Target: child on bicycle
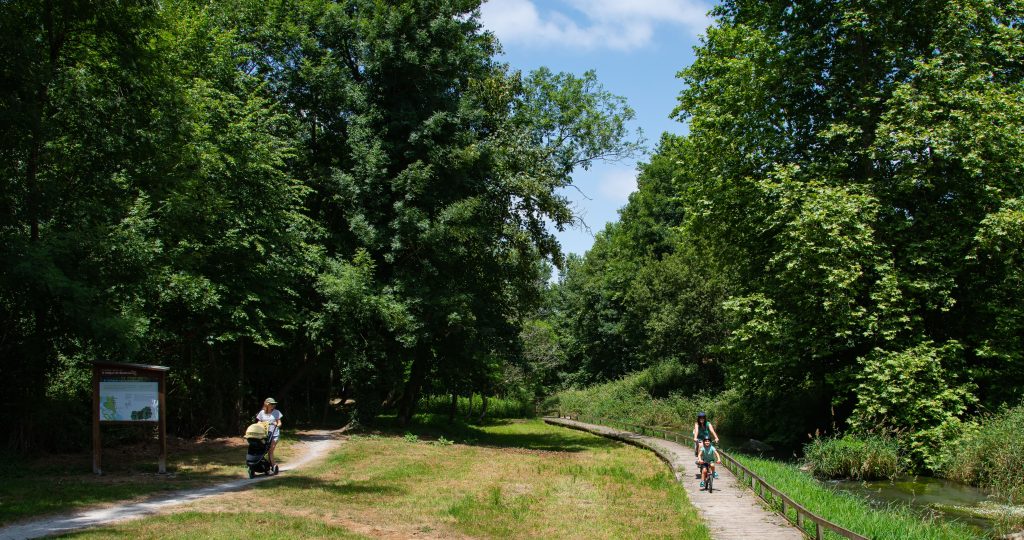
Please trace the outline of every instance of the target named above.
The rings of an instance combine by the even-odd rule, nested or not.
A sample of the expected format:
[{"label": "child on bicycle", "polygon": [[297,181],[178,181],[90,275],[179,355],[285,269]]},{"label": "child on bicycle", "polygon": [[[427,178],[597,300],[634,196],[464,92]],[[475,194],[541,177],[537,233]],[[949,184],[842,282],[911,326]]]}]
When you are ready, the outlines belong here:
[{"label": "child on bicycle", "polygon": [[703,444],[699,453],[697,461],[698,466],[701,472],[701,478],[700,487],[704,489],[709,473],[716,476],[715,463],[721,464],[721,460],[720,456],[716,448],[711,445],[711,441],[709,437],[703,438]]}]

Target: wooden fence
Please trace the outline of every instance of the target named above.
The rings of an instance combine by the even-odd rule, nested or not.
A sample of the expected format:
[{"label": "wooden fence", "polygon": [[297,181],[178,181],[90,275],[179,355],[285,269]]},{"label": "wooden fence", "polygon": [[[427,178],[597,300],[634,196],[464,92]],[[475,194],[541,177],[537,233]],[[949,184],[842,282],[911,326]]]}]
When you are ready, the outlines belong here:
[{"label": "wooden fence", "polygon": [[[772,508],[810,538],[822,540],[826,531],[830,531],[844,538],[852,540],[869,540],[868,538],[833,523],[824,518],[813,513],[765,481],[724,451],[720,451],[724,464],[736,476],[738,481],[749,487]],[[686,434],[659,427],[645,426],[620,420],[576,414],[570,414],[563,416],[561,412],[552,411],[556,416],[586,423],[602,425],[688,445],[692,444],[694,438],[690,432]],[[813,523],[813,534],[806,528]]]}]

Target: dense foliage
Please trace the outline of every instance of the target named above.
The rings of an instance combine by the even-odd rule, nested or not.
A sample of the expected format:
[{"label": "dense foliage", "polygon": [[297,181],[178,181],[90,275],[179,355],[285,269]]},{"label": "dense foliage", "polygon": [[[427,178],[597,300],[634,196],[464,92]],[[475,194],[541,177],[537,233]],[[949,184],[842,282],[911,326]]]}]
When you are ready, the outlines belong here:
[{"label": "dense foliage", "polygon": [[574,220],[558,188],[568,186],[573,169],[636,151],[625,124],[633,114],[620,99],[603,91],[594,74],[519,73],[493,60],[499,44],[477,22],[478,0],[369,0],[97,2],[16,0],[0,5],[0,125],[0,376],[11,384],[1,396],[11,446],[26,448],[74,433],[89,417],[89,361],[97,358],[171,366],[170,420],[177,433],[233,433],[264,396],[272,393],[292,419],[324,416],[330,399],[354,399],[360,419],[371,418],[380,407],[393,407],[409,419],[421,394],[499,393],[498,384],[519,347],[519,320],[533,309],[550,264],[562,262],[552,231]]},{"label": "dense foliage", "polygon": [[604,381],[669,358],[695,369],[687,388],[732,389],[742,395],[744,409],[761,414],[756,435],[795,445],[809,433],[848,428],[901,435],[918,466],[938,468],[938,447],[958,432],[962,419],[980,409],[1018,402],[1024,379],[1024,277],[1021,273],[1024,244],[1024,3],[1015,0],[827,1],[809,3],[725,0],[714,11],[717,19],[697,49],[696,61],[680,73],[683,88],[674,115],[690,125],[686,136],[666,137],[648,165],[641,168],[638,191],[583,260],[571,261],[540,317],[554,330],[565,371],[563,385]]}]

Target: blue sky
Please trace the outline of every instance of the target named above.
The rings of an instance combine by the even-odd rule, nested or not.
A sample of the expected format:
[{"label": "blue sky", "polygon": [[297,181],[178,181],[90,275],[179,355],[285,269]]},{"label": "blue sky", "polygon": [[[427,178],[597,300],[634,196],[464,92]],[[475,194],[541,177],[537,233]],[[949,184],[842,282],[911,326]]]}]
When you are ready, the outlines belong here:
[{"label": "blue sky", "polygon": [[[713,4],[705,0],[488,0],[481,9],[483,25],[496,34],[504,47],[503,61],[526,72],[542,66],[579,75],[594,68],[605,89],[625,97],[636,112],[635,127],[642,128],[649,150],[654,148],[662,132],[685,133],[685,126],[669,118],[683,85],[676,77],[677,72],[693,61],[693,47],[712,20],[707,15]],[[575,227],[557,235],[565,252],[582,254],[592,246],[594,233],[601,231],[607,222],[618,220],[618,210],[627,203],[629,194],[636,189],[636,160],[598,164],[573,176],[576,188],[564,191],[588,227]]]}]

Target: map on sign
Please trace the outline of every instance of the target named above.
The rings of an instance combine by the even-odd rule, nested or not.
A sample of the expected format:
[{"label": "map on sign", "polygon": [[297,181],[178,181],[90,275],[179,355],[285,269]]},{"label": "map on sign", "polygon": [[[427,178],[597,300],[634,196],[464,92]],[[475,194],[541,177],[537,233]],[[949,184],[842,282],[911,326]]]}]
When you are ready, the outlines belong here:
[{"label": "map on sign", "polygon": [[101,380],[99,384],[100,404],[100,420],[105,421],[159,421],[159,403],[158,382],[147,380],[129,380],[105,381]]}]

